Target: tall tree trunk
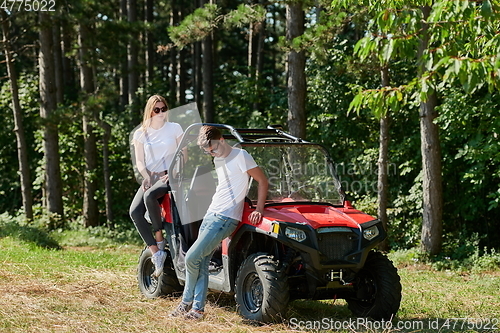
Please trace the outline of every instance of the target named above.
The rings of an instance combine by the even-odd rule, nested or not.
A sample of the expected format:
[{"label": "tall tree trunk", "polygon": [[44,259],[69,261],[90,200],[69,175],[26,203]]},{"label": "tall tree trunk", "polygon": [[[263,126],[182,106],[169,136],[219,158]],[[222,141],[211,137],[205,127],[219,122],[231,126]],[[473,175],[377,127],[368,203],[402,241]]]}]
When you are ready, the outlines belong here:
[{"label": "tall tree trunk", "polygon": [[[139,38],[136,33],[131,33],[129,41],[128,50],[128,76],[129,80],[128,83],[129,87],[128,95],[128,99],[131,106],[132,117],[131,118],[134,124],[140,121],[139,107],[137,92],[139,85],[138,59],[139,53],[139,47],[138,42]],[[128,0],[128,20],[130,24],[135,25],[137,22],[137,0]]]},{"label": "tall tree trunk", "polygon": [[255,51],[255,47],[254,47],[256,31],[255,30],[255,23],[251,21],[249,25],[248,40],[247,62],[248,70],[248,77],[250,78],[254,78],[255,74],[255,58],[256,60]]},{"label": "tall tree trunk", "polygon": [[257,99],[254,104],[253,109],[258,111],[262,113],[263,111],[263,105],[259,102],[263,99],[261,97],[262,93],[262,89],[260,86],[260,79],[261,79],[264,67],[264,52],[265,38],[266,22],[265,21],[257,23],[257,27],[258,34],[257,37],[257,50],[256,54],[257,58],[256,60],[255,87]]},{"label": "tall tree trunk", "polygon": [[111,176],[109,164],[109,144],[111,137],[111,126],[106,122],[99,119],[99,123],[100,127],[104,130],[103,139],[103,172],[105,188],[105,196],[106,214],[108,227],[113,227],[114,215],[112,208],[112,195]]},{"label": "tall tree trunk", "polygon": [[[146,58],[145,56],[146,62],[146,87],[150,87],[154,79],[154,66],[156,58],[156,53],[154,49],[153,36],[151,31],[147,30],[146,33]],[[145,11],[145,21],[151,26],[153,25],[154,17],[154,0],[146,0]]]},{"label": "tall tree trunk", "polygon": [[211,123],[215,121],[214,99],[213,76],[213,49],[212,36],[208,35],[202,42],[202,52],[203,88],[203,110],[204,122]]},{"label": "tall tree trunk", "polygon": [[[388,112],[381,117],[379,123],[380,127],[379,140],[378,177],[377,210],[378,217],[381,221],[383,226],[387,231],[388,223],[387,211],[388,201],[388,153],[389,137],[390,117],[390,113]],[[381,69],[381,80],[382,86],[389,86],[389,71],[387,65]],[[379,249],[383,251],[389,251],[389,244],[386,238],[379,246]]]},{"label": "tall tree trunk", "polygon": [[80,81],[83,99],[81,103],[84,143],[85,168],[84,179],[83,214],[85,227],[96,226],[99,224],[99,214],[97,202],[95,198],[97,190],[97,186],[95,177],[97,166],[97,152],[96,137],[93,124],[95,122],[94,107],[88,103],[89,96],[94,93],[94,87],[92,66],[89,64],[90,60],[90,55],[88,42],[90,35],[89,27],[84,23],[80,23],[79,30],[79,46],[80,52],[79,56],[80,64]]},{"label": "tall tree trunk", "polygon": [[194,68],[193,69],[194,74],[193,77],[193,84],[195,101],[199,103],[202,101],[203,82],[202,77],[202,56],[201,58],[202,51],[201,42],[194,42],[192,59]]},{"label": "tall tree trunk", "polygon": [[170,60],[169,73],[169,96],[168,100],[170,100],[172,105],[177,95],[177,72],[178,68],[177,63],[177,50],[173,48],[169,51]]},{"label": "tall tree trunk", "polygon": [[[288,104],[289,108],[288,117],[288,126],[291,134],[305,139],[306,129],[306,116],[305,112],[306,90],[305,64],[306,62],[304,50],[299,52],[292,50],[288,53],[287,72]],[[286,37],[289,42],[304,33],[304,13],[302,9],[302,2],[287,3],[286,10],[286,28],[287,26]]]},{"label": "tall tree trunk", "polygon": [[178,73],[179,79],[177,91],[177,100],[180,105],[186,104],[186,99],[187,79],[188,81],[187,75],[186,56],[187,58],[188,51],[185,47],[179,51],[178,68]]},{"label": "tall tree trunk", "polygon": [[46,185],[47,207],[48,211],[63,216],[62,183],[60,169],[60,160],[58,138],[58,126],[52,114],[56,107],[56,93],[53,48],[52,23],[49,15],[45,12],[39,12],[40,32],[39,31],[40,48],[38,60],[39,60],[40,94],[40,115],[43,121],[44,127],[44,133],[43,137],[44,141],[45,172],[46,174],[45,181]]},{"label": "tall tree trunk", "polygon": [[[170,55],[169,86],[169,99],[171,100],[171,104],[173,104],[174,100],[177,96],[177,72],[178,68],[177,63],[177,49],[173,47],[170,51]],[[178,1],[172,0],[171,4],[172,8],[170,18],[170,25],[173,26],[177,25],[179,21],[178,8]]]},{"label": "tall tree trunk", "polygon": [[[420,103],[420,115],[421,145],[423,176],[423,214],[421,240],[422,250],[432,255],[436,255],[441,251],[442,243],[442,212],[443,208],[442,189],[442,176],[441,155],[439,133],[439,128],[434,122],[438,115],[436,108],[437,104],[437,95],[433,92],[428,94],[427,100]],[[418,55],[420,60],[428,47],[429,37],[427,24],[423,24],[422,29],[422,38],[420,42]],[[422,11],[424,15],[424,20],[430,15],[431,7],[422,7]],[[421,76],[427,69],[424,61],[420,61],[419,75]]]},{"label": "tall tree trunk", "polygon": [[[277,70],[278,64],[278,60],[281,56],[279,52],[276,47],[271,47],[271,57],[272,79],[272,87],[276,87],[281,85],[281,77],[280,70]],[[281,30],[281,23],[277,23],[281,21],[280,15],[277,10],[272,10],[272,33],[273,39],[278,40],[281,34],[280,30]]]},{"label": "tall tree trunk", "polygon": [[79,89],[76,86],[75,72],[72,59],[66,55],[72,51],[73,47],[72,37],[73,35],[71,27],[67,19],[63,18],[61,21],[62,25],[62,73],[63,81],[64,95],[70,100],[76,100]]},{"label": "tall tree trunk", "polygon": [[53,51],[55,63],[54,65],[55,67],[56,91],[57,104],[62,104],[63,102],[64,91],[63,72],[63,60],[61,42],[61,28],[60,19],[55,19],[53,26],[53,36],[54,42]]},{"label": "tall tree trunk", "polygon": [[10,88],[12,96],[14,120],[14,131],[16,135],[18,159],[20,175],[22,198],[23,206],[27,219],[32,220],[33,218],[33,210],[31,178],[27,154],[27,147],[24,133],[23,120],[23,115],[19,99],[18,80],[16,71],[12,61],[10,41],[9,23],[7,13],[2,8],[1,12],[4,50],[6,56],[7,70],[10,81]]},{"label": "tall tree trunk", "polygon": [[[213,75],[214,62],[213,39],[213,34],[209,34],[205,39],[201,41],[201,66],[202,78],[201,85],[203,94],[202,97],[203,98],[202,109],[203,121],[209,123],[214,122],[215,118],[214,101]],[[199,7],[203,7],[207,3],[213,3],[213,0],[199,0]]]},{"label": "tall tree trunk", "polygon": [[[122,110],[126,110],[125,109],[129,103],[129,97],[128,99],[129,89],[128,62],[128,44],[126,45],[121,45],[123,52],[121,56],[120,67],[120,76],[119,80],[120,84],[120,106]],[[127,8],[128,0],[120,0],[120,15],[122,21],[128,20],[128,10]]]}]

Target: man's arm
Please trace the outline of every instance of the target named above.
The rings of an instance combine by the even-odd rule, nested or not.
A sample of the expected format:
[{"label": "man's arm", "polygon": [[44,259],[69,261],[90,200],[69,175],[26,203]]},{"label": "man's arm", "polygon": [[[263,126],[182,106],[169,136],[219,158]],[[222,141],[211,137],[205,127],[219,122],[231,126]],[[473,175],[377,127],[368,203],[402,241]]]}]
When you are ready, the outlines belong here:
[{"label": "man's arm", "polygon": [[265,202],[267,197],[268,187],[268,180],[264,173],[260,167],[256,167],[246,171],[254,180],[258,182],[258,196],[257,201],[256,210],[251,213],[249,217],[250,222],[255,225],[261,222],[263,214]]}]

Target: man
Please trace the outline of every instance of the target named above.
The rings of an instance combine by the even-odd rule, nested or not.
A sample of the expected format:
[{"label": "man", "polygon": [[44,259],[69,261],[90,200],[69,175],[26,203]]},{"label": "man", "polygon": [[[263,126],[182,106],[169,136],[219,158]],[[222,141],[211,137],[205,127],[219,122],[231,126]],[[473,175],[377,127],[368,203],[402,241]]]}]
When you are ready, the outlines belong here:
[{"label": "man", "polygon": [[247,193],[250,176],[258,183],[258,198],[256,208],[249,216],[249,222],[255,225],[261,222],[268,188],[268,181],[262,170],[258,167],[253,158],[244,150],[232,147],[226,142],[218,128],[206,125],[201,127],[198,138],[198,144],[206,154],[213,156],[218,179],[218,184],[210,205],[200,227],[198,238],[186,254],[186,279],[181,303],[177,307],[170,315],[175,316],[184,316],[189,319],[201,319],[204,314],[204,308],[208,290],[209,264],[212,254],[221,241],[233,233],[242,218],[244,200]]}]

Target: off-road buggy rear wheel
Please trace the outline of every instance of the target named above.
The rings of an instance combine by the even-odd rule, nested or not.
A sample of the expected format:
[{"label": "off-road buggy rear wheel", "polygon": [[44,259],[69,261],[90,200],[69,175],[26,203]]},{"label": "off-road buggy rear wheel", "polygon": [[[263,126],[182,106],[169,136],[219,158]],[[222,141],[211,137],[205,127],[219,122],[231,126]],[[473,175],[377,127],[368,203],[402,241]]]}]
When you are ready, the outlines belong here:
[{"label": "off-road buggy rear wheel", "polygon": [[183,287],[180,285],[174,270],[172,268],[171,258],[168,254],[164,265],[163,274],[158,278],[153,277],[152,275],[155,269],[151,259],[152,255],[151,251],[147,247],[142,251],[139,260],[137,275],[139,288],[142,294],[151,299],[163,296],[170,295],[183,290]]},{"label": "off-road buggy rear wheel", "polygon": [[259,253],[251,255],[243,261],[237,274],[236,283],[236,293],[235,297],[238,308],[238,312],[245,318],[261,322],[270,322],[280,320],[287,307],[289,299],[289,286],[286,278],[278,268],[278,264],[273,257],[263,253]]},{"label": "off-road buggy rear wheel", "polygon": [[396,314],[400,306],[402,289],[399,276],[397,270],[386,256],[379,252],[370,252],[362,270],[360,270],[354,284],[356,295],[346,299],[349,308],[355,316],[362,317],[369,317],[375,320],[389,320]]}]

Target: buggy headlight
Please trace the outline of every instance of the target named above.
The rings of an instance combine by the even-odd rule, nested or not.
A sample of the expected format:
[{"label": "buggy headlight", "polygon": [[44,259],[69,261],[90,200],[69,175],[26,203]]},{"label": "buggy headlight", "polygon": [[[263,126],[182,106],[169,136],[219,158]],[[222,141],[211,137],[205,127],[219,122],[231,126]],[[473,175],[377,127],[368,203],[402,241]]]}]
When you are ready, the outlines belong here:
[{"label": "buggy headlight", "polygon": [[366,240],[370,241],[379,235],[379,231],[376,225],[373,226],[368,228],[363,231],[363,236]]},{"label": "buggy headlight", "polygon": [[296,241],[300,242],[304,241],[307,237],[305,232],[302,230],[290,227],[287,227],[285,231],[285,235],[289,238]]}]

